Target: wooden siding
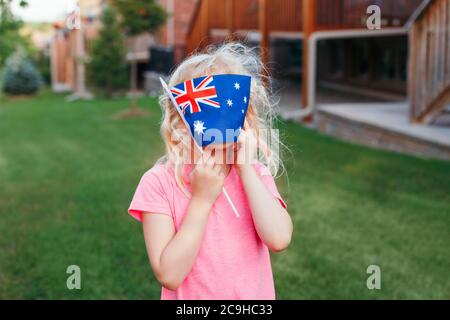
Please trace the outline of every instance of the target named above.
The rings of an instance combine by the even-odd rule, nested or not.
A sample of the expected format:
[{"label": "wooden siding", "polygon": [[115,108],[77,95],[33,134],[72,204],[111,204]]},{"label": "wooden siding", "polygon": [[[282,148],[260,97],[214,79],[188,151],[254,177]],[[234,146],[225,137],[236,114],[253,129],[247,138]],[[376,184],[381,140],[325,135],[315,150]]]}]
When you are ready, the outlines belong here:
[{"label": "wooden siding", "polygon": [[450,0],[433,0],[425,9],[412,25],[410,37],[409,86],[409,94],[411,106],[411,117],[412,121],[424,123],[428,123],[432,122],[437,114],[450,104]]},{"label": "wooden siding", "polygon": [[[215,29],[229,30],[231,33],[238,30],[258,30],[258,22],[259,0],[198,0],[197,6],[192,17],[187,37],[187,49],[188,53],[207,44],[210,30]],[[371,0],[315,0],[316,11],[315,22],[316,30],[332,30],[365,28],[367,6],[378,2]],[[303,32],[303,15],[302,0],[267,0],[268,12],[268,30],[278,32]],[[384,27],[397,27],[405,23],[422,0],[385,0],[379,2],[381,9]]]}]

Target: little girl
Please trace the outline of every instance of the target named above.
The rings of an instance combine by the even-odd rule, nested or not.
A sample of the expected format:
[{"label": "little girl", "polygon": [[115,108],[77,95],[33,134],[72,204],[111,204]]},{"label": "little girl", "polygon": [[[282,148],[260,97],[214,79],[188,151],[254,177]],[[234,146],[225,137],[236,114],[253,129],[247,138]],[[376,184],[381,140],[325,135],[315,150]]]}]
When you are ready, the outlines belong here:
[{"label": "little girl", "polygon": [[[160,102],[163,112],[161,132],[166,148],[166,155],[142,177],[129,208],[129,213],[143,224],[144,237],[151,267],[162,288],[161,299],[275,299],[275,292],[269,250],[276,252],[284,250],[290,243],[293,227],[292,222],[273,179],[280,162],[279,158],[271,146],[279,142],[271,130],[273,109],[263,82],[261,62],[253,52],[241,44],[226,44],[216,49],[210,49],[206,53],[190,56],[173,73],[169,82],[170,87],[187,80],[207,75],[228,74],[246,75],[251,77],[250,99],[243,129],[236,144],[220,144],[199,153],[192,143],[181,144],[184,152],[180,152],[180,144],[173,140],[178,132],[188,136],[184,121],[166,94],[161,97]],[[233,161],[221,161],[217,155],[223,153],[232,156]],[[268,132],[273,142],[267,144],[262,131]],[[180,154],[188,155],[196,160],[193,164]],[[234,204],[234,212],[229,200]]]}]

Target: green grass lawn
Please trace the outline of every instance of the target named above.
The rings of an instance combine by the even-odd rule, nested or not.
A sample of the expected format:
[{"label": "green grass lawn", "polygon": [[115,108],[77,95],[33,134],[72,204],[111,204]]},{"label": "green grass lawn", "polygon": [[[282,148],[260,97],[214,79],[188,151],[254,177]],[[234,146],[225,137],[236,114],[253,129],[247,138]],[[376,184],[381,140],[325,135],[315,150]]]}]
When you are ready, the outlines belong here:
[{"label": "green grass lawn", "polygon": [[[112,116],[129,105],[126,100],[65,103],[62,96],[45,93],[31,100],[0,100],[0,298],[55,299],[105,298],[110,299],[159,299],[160,291],[148,264],[140,225],[127,215],[126,210],[140,177],[162,153],[163,147],[158,133],[160,112],[155,99],[145,98],[139,102],[152,113],[149,118],[113,120]],[[334,299],[450,298],[450,193],[450,163],[423,159],[374,150],[341,142],[293,124],[280,124],[280,130],[293,154],[286,154],[286,165],[289,175],[289,185],[285,178],[278,179],[280,189],[286,199],[295,224],[293,241],[288,251],[272,256],[278,299]],[[73,263],[82,268],[82,291],[66,289],[66,267]],[[366,288],[366,267],[373,264],[381,266],[382,289],[371,291]]]}]

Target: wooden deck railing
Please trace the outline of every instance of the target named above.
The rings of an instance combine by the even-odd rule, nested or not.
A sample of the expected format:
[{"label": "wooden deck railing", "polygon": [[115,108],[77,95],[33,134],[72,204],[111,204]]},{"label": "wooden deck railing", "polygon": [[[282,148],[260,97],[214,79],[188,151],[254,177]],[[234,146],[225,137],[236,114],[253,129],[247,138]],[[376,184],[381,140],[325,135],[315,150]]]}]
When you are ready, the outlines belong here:
[{"label": "wooden deck railing", "polygon": [[411,22],[410,47],[409,76],[409,93],[411,108],[411,120],[415,122],[425,123],[429,123],[433,121],[435,117],[439,113],[450,104],[450,0],[426,0],[427,5],[422,8],[422,11],[415,16],[415,20]]},{"label": "wooden deck railing", "polygon": [[318,29],[326,30],[333,29],[343,29],[366,28],[366,11],[369,6],[375,4],[380,6],[383,23],[383,27],[396,27],[404,25],[408,19],[421,2],[423,0],[386,0],[382,1],[370,0],[317,0],[317,25]]},{"label": "wooden deck railing", "polygon": [[[259,0],[199,0],[191,22],[187,38],[187,49],[188,53],[208,43],[208,39],[211,29],[217,29],[228,30],[232,32],[240,30],[258,30],[258,20]],[[316,0],[317,13],[315,18],[317,30],[331,30],[365,28],[366,11],[368,6],[372,4],[377,4],[377,0]],[[268,29],[272,31],[299,32],[303,31],[302,0],[267,0],[268,12]],[[396,27],[404,24],[422,0],[386,0],[378,2],[381,8],[382,18],[384,22],[384,27]]]}]

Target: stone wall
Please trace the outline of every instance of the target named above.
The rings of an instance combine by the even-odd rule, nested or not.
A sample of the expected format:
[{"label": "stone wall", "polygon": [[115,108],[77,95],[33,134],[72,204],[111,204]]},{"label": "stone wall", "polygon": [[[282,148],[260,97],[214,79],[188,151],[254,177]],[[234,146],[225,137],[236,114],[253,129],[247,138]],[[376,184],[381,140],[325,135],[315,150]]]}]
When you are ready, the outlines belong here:
[{"label": "stone wall", "polygon": [[373,147],[398,152],[429,158],[435,158],[445,160],[450,160],[450,147],[441,145],[381,128],[371,125],[347,119],[334,114],[331,114],[324,111],[318,111],[317,118],[317,127],[320,132],[354,143],[367,145]]}]

